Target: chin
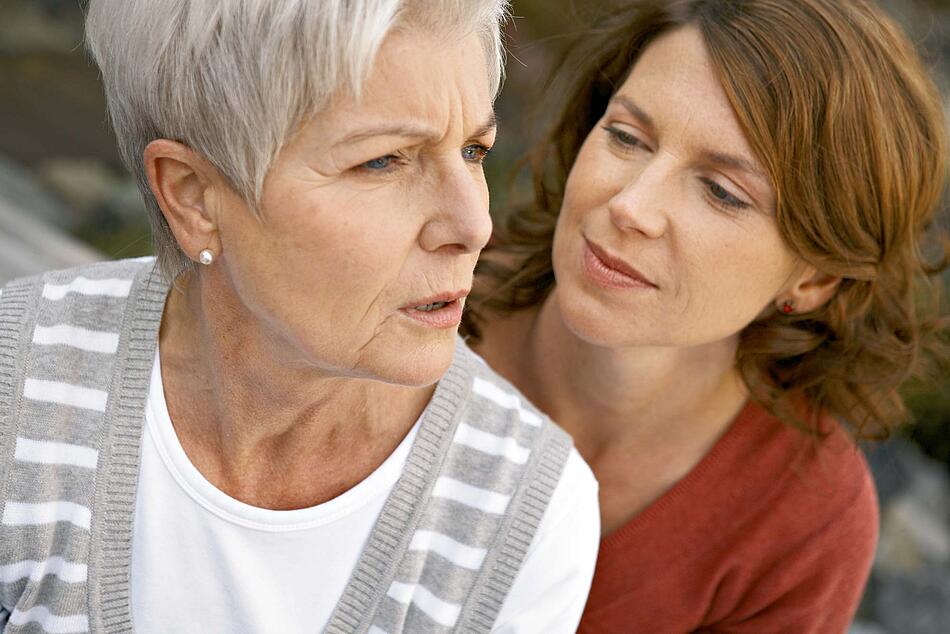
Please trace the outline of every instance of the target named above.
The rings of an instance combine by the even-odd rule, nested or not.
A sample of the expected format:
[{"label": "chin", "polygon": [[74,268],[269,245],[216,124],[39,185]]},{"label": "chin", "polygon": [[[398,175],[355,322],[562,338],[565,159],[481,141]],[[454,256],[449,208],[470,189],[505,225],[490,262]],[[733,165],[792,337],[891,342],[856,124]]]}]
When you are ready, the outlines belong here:
[{"label": "chin", "polygon": [[622,344],[622,340],[627,332],[619,332],[609,319],[604,319],[604,315],[578,303],[561,300],[560,311],[561,318],[565,326],[574,336],[588,344],[604,347],[616,347]]},{"label": "chin", "polygon": [[557,296],[558,310],[564,325],[574,336],[590,345],[607,348],[617,348],[637,346],[669,345],[669,327],[661,327],[659,338],[650,320],[631,314],[619,314],[606,308],[599,302],[580,293],[567,291],[559,287]]},{"label": "chin", "polygon": [[438,383],[451,365],[455,350],[455,330],[421,341],[416,341],[412,338],[406,338],[399,341],[381,341],[366,350],[360,361],[359,374],[367,378],[392,384],[410,387],[424,387]]}]

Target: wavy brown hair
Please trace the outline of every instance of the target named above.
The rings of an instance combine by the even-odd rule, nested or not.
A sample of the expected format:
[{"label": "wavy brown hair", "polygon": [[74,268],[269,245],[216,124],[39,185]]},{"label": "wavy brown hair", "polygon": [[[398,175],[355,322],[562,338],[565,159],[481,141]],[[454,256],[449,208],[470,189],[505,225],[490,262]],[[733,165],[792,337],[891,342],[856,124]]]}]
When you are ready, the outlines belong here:
[{"label": "wavy brown hair", "polygon": [[[941,99],[907,36],[877,7],[861,0],[646,0],[627,2],[603,18],[571,46],[548,89],[557,104],[551,128],[529,156],[534,188],[534,203],[514,210],[502,223],[478,270],[483,285],[473,298],[463,331],[477,339],[479,322],[491,313],[509,314],[542,303],[555,284],[550,251],[568,174],[581,146],[643,50],[660,34],[688,25],[697,27],[744,133],[767,172],[776,195],[776,220],[783,238],[802,260],[842,280],[833,298],[821,310],[788,316],[775,311],[752,322],[740,334],[736,365],[753,398],[787,422],[814,432],[819,411],[848,422],[859,438],[882,438],[909,416],[897,388],[909,378],[931,375],[947,365],[947,321],[940,317],[938,273],[947,266],[947,239],[937,237],[935,214],[940,207],[947,173],[947,142]],[[810,405],[808,418],[797,415],[802,399]]]}]

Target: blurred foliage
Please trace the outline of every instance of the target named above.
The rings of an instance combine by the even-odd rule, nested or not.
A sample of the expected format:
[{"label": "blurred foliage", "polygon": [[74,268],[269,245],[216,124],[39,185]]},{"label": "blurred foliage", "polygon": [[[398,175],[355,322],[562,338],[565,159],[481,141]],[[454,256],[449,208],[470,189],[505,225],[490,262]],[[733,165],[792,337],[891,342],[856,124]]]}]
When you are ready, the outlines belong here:
[{"label": "blurred foliage", "polygon": [[950,467],[950,378],[945,377],[942,382],[927,389],[907,389],[907,402],[913,413],[915,422],[904,429],[904,434],[916,443],[929,455]]},{"label": "blurred foliage", "polygon": [[[932,383],[911,383],[903,389],[905,400],[912,413],[913,422],[902,430],[905,436],[911,439],[929,455],[943,463],[950,469],[950,371],[946,371],[942,377],[938,375]],[[942,314],[947,315],[950,311],[950,277],[945,272]],[[944,330],[941,335],[945,345],[950,346],[950,331]]]},{"label": "blurred foliage", "polygon": [[139,257],[153,254],[151,245],[150,230],[143,208],[140,220],[132,220],[107,208],[99,208],[82,221],[72,232],[74,236],[84,241],[113,259]]}]

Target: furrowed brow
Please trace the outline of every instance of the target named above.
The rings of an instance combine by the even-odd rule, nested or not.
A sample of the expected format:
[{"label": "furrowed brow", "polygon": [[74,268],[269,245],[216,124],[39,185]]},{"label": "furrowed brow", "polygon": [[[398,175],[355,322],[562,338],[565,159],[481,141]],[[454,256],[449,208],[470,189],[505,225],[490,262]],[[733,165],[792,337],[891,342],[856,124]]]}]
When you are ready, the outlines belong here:
[{"label": "furrowed brow", "polygon": [[492,112],[488,117],[485,123],[476,130],[472,136],[472,138],[477,138],[489,135],[491,133],[498,128],[498,119],[496,113]]},{"label": "furrowed brow", "polygon": [[382,136],[391,136],[422,139],[436,139],[440,136],[434,129],[419,125],[406,124],[408,125],[384,125],[361,129],[356,130],[348,134],[334,144],[334,146],[357,142],[370,138]]}]

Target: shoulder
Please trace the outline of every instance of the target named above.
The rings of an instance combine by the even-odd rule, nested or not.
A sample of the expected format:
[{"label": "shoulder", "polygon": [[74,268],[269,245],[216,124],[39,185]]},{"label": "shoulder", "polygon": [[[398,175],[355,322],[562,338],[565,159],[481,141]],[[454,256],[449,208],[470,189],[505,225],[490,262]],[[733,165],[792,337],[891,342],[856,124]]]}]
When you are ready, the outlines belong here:
[{"label": "shoulder", "polygon": [[[458,353],[465,356],[473,365],[472,398],[472,410],[480,417],[488,416],[501,420],[505,435],[511,439],[522,438],[516,442],[528,443],[533,439],[547,439],[547,445],[559,446],[561,469],[535,542],[547,540],[546,534],[557,534],[568,543],[579,532],[599,536],[598,483],[591,469],[573,446],[570,436],[533,405],[509,382],[493,371],[481,357],[460,342]],[[564,530],[566,524],[571,524],[572,528]],[[534,433],[525,438],[525,431]]]},{"label": "shoulder", "polygon": [[520,426],[541,432],[533,435],[540,437],[553,437],[570,448],[574,443],[567,434],[523,396],[517,388],[493,370],[483,358],[469,348],[460,337],[456,350],[457,360],[469,364],[472,378],[471,387],[470,409],[481,417],[488,417],[506,421],[505,428],[515,434]]},{"label": "shoulder", "polygon": [[[69,268],[52,270],[28,277],[16,279],[9,282],[5,286],[35,285],[74,281],[81,278],[92,280],[123,279],[130,280],[144,271],[151,272],[155,265],[155,257],[138,258],[110,261],[97,262]],[[77,289],[81,288],[81,284],[77,284]]]},{"label": "shoulder", "polygon": [[[471,412],[479,417],[492,419],[493,432],[501,434],[507,439],[533,451],[545,452],[550,467],[557,468],[559,472],[541,470],[541,477],[557,478],[550,498],[536,541],[546,540],[545,533],[556,533],[570,541],[577,531],[599,537],[598,483],[591,469],[573,446],[571,437],[533,405],[509,382],[492,370],[482,358],[460,341],[458,353],[466,357],[473,367],[472,380]],[[572,528],[564,530],[565,524],[571,524]]]},{"label": "shoulder", "polygon": [[566,549],[561,554],[569,552],[571,547],[576,549],[575,556],[585,559],[589,557],[591,562],[595,558],[600,537],[600,516],[598,499],[599,485],[590,468],[577,451],[572,448],[566,462],[562,476],[555,489],[541,525],[537,541],[549,539],[549,535],[563,543]]},{"label": "shoulder", "polygon": [[152,257],[112,262],[105,262],[46,272],[36,276],[15,280],[4,287],[0,296],[0,378],[0,417],[13,415],[15,405],[21,401],[19,391],[29,396],[30,405],[17,406],[18,416],[44,421],[52,428],[56,423],[50,412],[41,409],[62,405],[88,412],[81,415],[67,408],[62,409],[63,420],[104,412],[113,383],[113,374],[128,367],[134,337],[137,354],[153,344],[167,287],[159,278]]},{"label": "shoulder", "polygon": [[[740,415],[717,448],[716,473],[736,487],[731,498],[743,503],[744,507],[759,514],[786,514],[802,518],[796,525],[815,527],[815,521],[843,513],[858,498],[873,496],[874,489],[869,468],[861,450],[851,439],[838,422],[827,416],[821,417],[821,426],[826,435],[822,438],[814,438],[784,423],[757,404],[750,403]],[[742,464],[741,472],[735,472],[729,465]]]},{"label": "shoulder", "polygon": [[[838,422],[829,417],[824,417],[821,423],[828,436],[821,439],[807,439],[798,430],[786,428],[776,433],[789,452],[789,464],[782,480],[786,485],[783,495],[778,496],[776,508],[792,526],[807,521],[800,529],[810,533],[817,530],[850,534],[860,527],[876,528],[878,518],[876,493],[869,467],[861,449],[850,437]],[[873,551],[873,543],[866,546]],[[777,419],[773,424],[782,425]]]},{"label": "shoulder", "polygon": [[0,292],[0,300],[4,300],[8,303],[14,301],[25,303],[43,300],[59,301],[71,295],[82,296],[95,296],[113,298],[125,298],[134,292],[136,282],[158,279],[154,257],[140,258],[92,263],[76,267],[49,271],[29,277],[16,279],[5,284]]},{"label": "shoulder", "polygon": [[558,447],[560,472],[544,521],[548,523],[557,523],[560,516],[569,514],[576,505],[590,506],[592,499],[595,511],[598,492],[598,484],[590,468],[573,446],[573,440],[546,415],[535,407],[517,388],[490,368],[486,362],[460,339],[456,354],[471,366],[470,418],[490,419],[489,425],[495,434],[502,435],[511,442],[532,443],[536,449],[545,445]]},{"label": "shoulder", "polygon": [[573,448],[564,469],[564,474],[555,491],[526,557],[496,622],[495,632],[545,632],[564,634],[575,632],[587,600],[595,567],[600,537],[600,523],[596,481],[587,465]]},{"label": "shoulder", "polygon": [[845,623],[855,611],[869,573],[876,547],[878,531],[878,504],[873,480],[862,452],[837,422],[827,417],[822,420],[828,436],[820,441],[812,439],[762,411],[755,416],[761,432],[746,450],[761,452],[761,456],[748,456],[753,469],[744,479],[748,504],[758,497],[758,506],[737,529],[741,546],[732,554],[742,560],[734,562],[743,571],[733,589],[731,618],[751,618],[764,627],[769,620],[801,623],[801,631],[831,631]]},{"label": "shoulder", "polygon": [[789,479],[789,495],[778,507],[780,518],[799,531],[802,543],[801,557],[806,560],[809,553],[836,565],[836,571],[828,573],[828,583],[850,588],[856,601],[870,570],[877,544],[879,525],[879,510],[876,490],[870,470],[862,451],[837,421],[827,418],[828,436],[808,449],[792,468],[795,477]]},{"label": "shoulder", "polygon": [[729,483],[733,490],[728,497],[736,520],[748,530],[762,532],[775,549],[807,540],[817,534],[855,537],[856,530],[863,533],[862,556],[869,559],[873,553],[877,522],[877,503],[873,481],[863,453],[837,422],[829,417],[822,417],[822,426],[827,435],[823,439],[812,438],[776,418],[757,405],[751,403],[736,421],[727,442],[730,448],[722,457],[726,463],[744,465],[738,474],[725,464],[721,465],[722,483]]}]

